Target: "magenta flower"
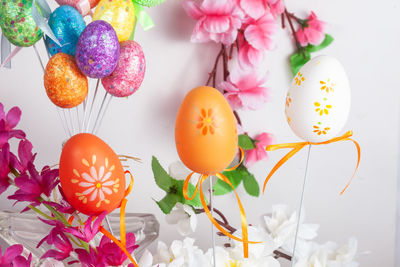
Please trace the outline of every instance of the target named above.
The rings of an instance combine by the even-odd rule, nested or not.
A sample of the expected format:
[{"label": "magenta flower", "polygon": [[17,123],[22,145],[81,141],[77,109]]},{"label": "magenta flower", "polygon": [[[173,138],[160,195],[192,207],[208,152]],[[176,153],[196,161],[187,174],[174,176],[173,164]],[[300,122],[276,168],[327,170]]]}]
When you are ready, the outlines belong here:
[{"label": "magenta flower", "polygon": [[10,154],[11,154],[9,150],[10,148],[8,143],[6,143],[2,148],[0,151],[0,194],[7,190],[10,184],[9,174],[10,172]]},{"label": "magenta flower", "polygon": [[285,8],[285,6],[283,0],[240,0],[240,6],[244,11],[247,15],[254,19],[257,19],[268,13],[274,16],[275,17],[280,14],[282,14]]},{"label": "magenta flower", "polygon": [[54,226],[48,235],[46,236],[41,240],[39,242],[37,246],[38,249],[42,244],[45,240],[48,244],[52,244],[54,243],[54,239],[58,234],[63,233],[63,231],[65,228],[64,224],[61,221],[57,220],[47,220],[43,219],[40,217],[37,218],[42,221],[42,222],[51,226]]},{"label": "magenta flower", "polygon": [[99,229],[104,219],[107,214],[107,212],[102,212],[93,223],[93,216],[90,216],[85,223],[84,227],[80,229],[79,229],[72,227],[63,229],[63,231],[69,233],[82,240],[86,242],[90,242],[96,235],[99,231]]},{"label": "magenta flower", "polygon": [[59,261],[61,261],[69,257],[71,252],[73,251],[73,247],[68,238],[64,233],[60,231],[61,232],[52,231],[51,233],[51,237],[47,238],[47,243],[51,245],[53,245],[59,250],[52,249],[47,251],[41,258],[53,258]]},{"label": "magenta flower", "polygon": [[[81,266],[88,267],[103,267],[107,266],[104,262],[104,258],[102,254],[101,253],[97,253],[91,246],[88,253],[85,249],[75,249],[75,252],[78,256],[79,260],[79,264],[81,264]],[[75,263],[77,261],[72,261],[74,262],[69,262],[69,264]]]},{"label": "magenta flower", "polygon": [[[103,236],[97,250],[104,255],[104,259],[106,264],[112,266],[119,266],[123,264],[127,258],[126,254],[122,252],[118,245],[117,245],[108,238],[109,237]],[[136,249],[140,246],[135,244],[136,240],[135,239],[135,235],[132,233],[127,233],[126,236],[126,248],[129,253],[131,253]]]},{"label": "magenta flower", "polygon": [[240,36],[239,41],[240,47],[238,55],[238,59],[239,63],[242,68],[252,68],[256,66],[262,62],[264,56],[265,50],[271,50],[275,48],[275,44],[272,38],[276,30],[276,22],[273,16],[269,12],[258,19],[254,20],[250,19],[244,31],[244,38]]},{"label": "magenta flower", "polygon": [[227,81],[222,82],[219,87],[223,90],[225,96],[231,105],[233,109],[239,109],[241,108],[255,110],[261,107],[266,101],[268,97],[268,88],[264,86],[266,79],[265,77],[260,78],[253,70],[248,70],[246,71],[239,68],[234,68],[230,74]]},{"label": "magenta flower", "polygon": [[1,102],[0,105],[0,148],[6,143],[8,143],[9,138],[13,138],[24,139],[25,137],[25,133],[21,130],[16,130],[14,129],[17,125],[20,120],[21,114],[21,110],[17,107],[15,107],[11,108],[7,114],[5,113],[3,104]]},{"label": "magenta flower", "polygon": [[236,39],[238,30],[241,26],[244,15],[242,11],[234,1],[230,0],[204,0],[200,6],[196,3],[192,1],[186,1],[182,4],[187,14],[197,22],[193,31],[191,39],[192,42],[207,42],[211,40],[218,43],[222,43],[226,45],[232,44]]},{"label": "magenta flower", "polygon": [[301,46],[305,46],[309,44],[316,45],[318,45],[324,40],[325,36],[324,30],[325,24],[323,21],[318,20],[318,19],[314,12],[311,12],[311,13],[305,22],[304,22],[302,27],[296,31],[296,36]]},{"label": "magenta flower", "polygon": [[44,167],[39,175],[37,171],[32,163],[28,163],[28,169],[29,175],[26,173],[20,176],[15,178],[15,184],[19,189],[12,195],[7,198],[12,199],[18,201],[28,201],[34,203],[38,203],[39,197],[43,194],[49,197],[51,192],[54,188],[59,182],[58,176],[59,172],[58,169],[49,170],[49,167]]},{"label": "magenta flower", "polygon": [[246,150],[246,167],[250,167],[256,162],[264,159],[267,158],[267,154],[265,150],[266,146],[272,144],[273,140],[273,136],[267,133],[263,133],[255,137],[254,144],[255,142],[255,148],[250,150]]},{"label": "magenta flower", "polygon": [[19,142],[18,151],[18,159],[15,155],[11,154],[10,157],[11,165],[21,174],[25,173],[28,169],[28,163],[33,163],[34,160],[36,156],[36,154],[32,154],[32,149],[33,147],[30,141],[29,141],[25,139]]},{"label": "magenta flower", "polygon": [[3,255],[2,250],[1,246],[0,248],[0,266],[9,267],[7,266],[13,267],[11,266],[22,267],[30,267],[32,258],[31,254],[26,258],[21,255],[23,251],[23,246],[19,244],[18,244],[8,247],[5,251]]}]

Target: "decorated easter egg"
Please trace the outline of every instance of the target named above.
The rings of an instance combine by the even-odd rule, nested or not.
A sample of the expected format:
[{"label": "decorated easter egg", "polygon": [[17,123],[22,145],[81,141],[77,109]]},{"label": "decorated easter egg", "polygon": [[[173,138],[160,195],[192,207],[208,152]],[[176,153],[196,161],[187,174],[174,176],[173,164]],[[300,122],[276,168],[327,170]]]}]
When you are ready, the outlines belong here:
[{"label": "decorated easter egg", "polygon": [[223,95],[217,90],[211,87],[205,86],[201,86],[190,91],[185,97],[181,104],[176,118],[175,129],[175,139],[178,154],[183,163],[191,170],[202,174],[214,174],[223,170],[233,161],[238,148],[238,140],[236,122],[234,115],[230,106]]},{"label": "decorated easter egg", "polygon": [[75,8],[82,16],[84,16],[88,14],[92,8],[93,8],[98,4],[99,0],[56,0],[56,2],[60,5],[68,5]]},{"label": "decorated easter egg", "polygon": [[96,8],[93,16],[93,20],[102,20],[106,21],[112,25],[116,32],[119,40],[121,42],[128,40],[133,30],[135,22],[135,15],[134,8],[133,4],[131,0],[112,0],[114,1],[106,0],[101,0]]},{"label": "decorated easter egg", "polygon": [[351,96],[349,82],[347,76],[343,67],[337,59],[329,56],[318,56],[306,63],[295,76],[287,93],[285,113],[290,127],[297,136],[304,140],[312,142],[322,142],[337,136],[347,120],[351,102]]},{"label": "decorated easter egg", "polygon": [[64,108],[71,108],[76,106],[83,102],[87,95],[88,91],[88,81],[86,76],[82,74],[77,65],[73,56],[63,53],[58,53],[51,57],[46,67],[44,77],[44,85],[48,96],[53,103],[58,106]]},{"label": "decorated easter egg", "polygon": [[23,47],[27,47],[32,45],[36,43],[42,37],[43,33],[37,26],[33,19],[32,14],[32,0],[0,0],[0,25],[3,33],[9,41],[13,44],[17,46]]},{"label": "decorated easter egg", "polygon": [[78,39],[80,35],[86,26],[82,16],[76,9],[68,5],[64,5],[59,7],[53,11],[49,18],[48,23],[54,34],[62,46],[57,45],[52,39],[47,36],[45,39],[46,47],[51,56],[60,52],[66,53],[73,56],[75,55],[75,50]]},{"label": "decorated easter egg", "polygon": [[70,138],[65,144],[62,151],[59,166],[61,187],[66,198],[71,205],[79,211],[88,215],[97,215],[105,211],[110,212],[119,207],[125,193],[125,178],[123,168],[118,157],[112,149],[102,140],[94,135],[86,133],[80,133]]},{"label": "decorated easter egg", "polygon": [[80,35],[76,48],[75,57],[78,66],[83,73],[89,77],[94,78],[102,78],[111,74],[114,70],[118,62],[120,48],[117,36],[114,30],[110,24],[101,20],[90,22]]},{"label": "decorated easter egg", "polygon": [[120,55],[118,63],[116,68],[112,74],[102,79],[103,88],[112,95],[119,97],[125,97],[130,95],[134,93],[140,86],[144,78],[145,70],[146,67],[144,54],[141,47],[137,42],[128,40],[124,42],[120,43]]}]

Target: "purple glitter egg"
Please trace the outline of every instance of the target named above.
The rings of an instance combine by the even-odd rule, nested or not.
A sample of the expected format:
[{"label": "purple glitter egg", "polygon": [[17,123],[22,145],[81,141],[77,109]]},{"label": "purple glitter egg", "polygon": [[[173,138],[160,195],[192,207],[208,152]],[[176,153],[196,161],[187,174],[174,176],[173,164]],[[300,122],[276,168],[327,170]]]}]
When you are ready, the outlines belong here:
[{"label": "purple glitter egg", "polygon": [[92,22],[84,29],[79,38],[76,48],[75,56],[78,67],[86,76],[93,78],[102,78],[111,74],[117,66],[120,50],[118,38],[114,29],[109,23],[101,20],[97,20]]}]

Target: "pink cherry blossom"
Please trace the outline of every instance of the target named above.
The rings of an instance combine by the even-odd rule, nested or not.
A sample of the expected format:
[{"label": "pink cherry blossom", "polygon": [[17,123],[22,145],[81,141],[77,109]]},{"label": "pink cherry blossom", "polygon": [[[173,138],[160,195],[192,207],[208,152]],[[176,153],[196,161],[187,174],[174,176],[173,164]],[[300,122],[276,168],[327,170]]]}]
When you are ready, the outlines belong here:
[{"label": "pink cherry blossom", "polygon": [[235,1],[229,0],[204,0],[200,6],[196,3],[192,1],[185,1],[182,5],[188,15],[197,21],[191,39],[192,42],[207,42],[211,40],[220,43],[227,45],[233,44],[237,36],[238,30],[241,26],[244,15],[242,11],[238,6]]},{"label": "pink cherry blossom", "polygon": [[282,14],[285,8],[285,6],[283,0],[240,0],[240,6],[244,11],[249,16],[254,19],[258,19],[259,18],[267,13],[271,14],[275,17],[280,14]]},{"label": "pink cherry blossom", "polygon": [[238,68],[233,69],[228,78],[227,81],[222,82],[219,87],[225,92],[224,94],[227,99],[231,105],[233,109],[239,109],[241,108],[255,110],[261,107],[266,101],[268,97],[268,88],[264,86],[266,79],[265,75],[260,78],[254,70],[242,70]]},{"label": "pink cherry blossom", "polygon": [[255,137],[255,148],[250,150],[246,150],[246,167],[250,167],[251,166],[256,162],[264,159],[267,158],[267,154],[265,150],[266,146],[270,145],[273,141],[273,136],[267,133],[263,133]]},{"label": "pink cherry blossom", "polygon": [[324,40],[325,36],[324,30],[325,24],[323,21],[318,20],[318,19],[314,12],[311,12],[311,13],[305,22],[303,27],[302,27],[296,32],[296,36],[299,42],[302,46],[306,46],[307,44],[318,45]]}]

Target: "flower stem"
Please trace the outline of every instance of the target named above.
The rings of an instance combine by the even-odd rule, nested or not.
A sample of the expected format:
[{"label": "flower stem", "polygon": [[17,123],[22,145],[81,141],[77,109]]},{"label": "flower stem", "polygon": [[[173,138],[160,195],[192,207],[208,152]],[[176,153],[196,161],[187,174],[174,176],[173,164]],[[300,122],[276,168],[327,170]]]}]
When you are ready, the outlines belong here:
[{"label": "flower stem", "polygon": [[43,217],[49,220],[56,220],[56,218],[50,216],[43,212],[39,209],[31,205],[28,205],[29,208]]},{"label": "flower stem", "polygon": [[289,24],[293,37],[294,37],[296,46],[299,51],[303,49],[302,48],[298,39],[296,35],[296,32],[293,25],[292,21],[292,17],[291,17],[289,12],[285,8],[284,14],[285,14]]}]

